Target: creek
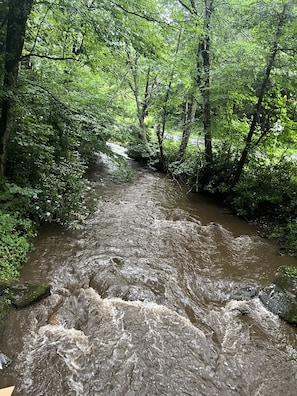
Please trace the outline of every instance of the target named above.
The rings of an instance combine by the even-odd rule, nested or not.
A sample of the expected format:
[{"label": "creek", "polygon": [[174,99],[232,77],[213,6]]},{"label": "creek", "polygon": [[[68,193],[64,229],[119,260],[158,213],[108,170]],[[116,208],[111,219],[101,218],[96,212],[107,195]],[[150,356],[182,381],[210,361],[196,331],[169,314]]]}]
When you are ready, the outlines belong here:
[{"label": "creek", "polygon": [[21,274],[23,280],[47,282],[53,286],[51,296],[36,304],[24,309],[13,311],[8,320],[0,349],[14,362],[0,374],[0,387],[16,385],[14,396],[87,396],[103,395],[122,396],[168,395],[227,396],[295,396],[297,387],[297,330],[266,310],[257,297],[244,299],[245,292],[259,289],[271,283],[276,269],[281,265],[296,265],[296,260],[287,256],[279,257],[276,247],[258,236],[257,228],[225,212],[223,208],[203,197],[187,193],[186,189],[168,177],[133,166],[137,174],[132,183],[115,183],[104,173],[106,166],[102,164],[93,170],[91,179],[94,190],[100,199],[95,212],[79,230],[71,231],[55,226],[46,226],[35,240],[35,248]]}]

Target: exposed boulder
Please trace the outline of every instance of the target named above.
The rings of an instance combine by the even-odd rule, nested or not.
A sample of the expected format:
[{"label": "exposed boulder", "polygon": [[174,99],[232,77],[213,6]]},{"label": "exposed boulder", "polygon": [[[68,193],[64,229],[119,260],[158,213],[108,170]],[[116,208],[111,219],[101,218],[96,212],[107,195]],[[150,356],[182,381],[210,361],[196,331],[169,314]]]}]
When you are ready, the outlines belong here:
[{"label": "exposed boulder", "polygon": [[0,352],[0,370],[2,370],[7,367],[11,364],[11,360],[4,354]]},{"label": "exposed boulder", "polygon": [[[45,297],[50,296],[50,286],[47,284],[35,284],[27,282],[15,282],[11,283],[0,283],[0,339],[1,339],[7,317],[13,307],[17,308],[21,308],[29,305],[40,300]],[[8,366],[11,362],[9,358],[0,351],[0,370]]]},{"label": "exposed boulder", "polygon": [[19,308],[27,306],[42,299],[42,298],[46,297],[50,295],[50,286],[47,284],[35,284],[27,282],[21,283],[23,282],[16,282],[18,283],[13,283],[0,286],[0,295],[4,296],[8,300],[9,300],[14,307]]},{"label": "exposed boulder", "polygon": [[291,324],[297,325],[297,267],[283,266],[279,268],[274,280],[272,284],[263,289],[259,294],[260,299],[267,309],[277,315],[282,319],[286,321]]}]

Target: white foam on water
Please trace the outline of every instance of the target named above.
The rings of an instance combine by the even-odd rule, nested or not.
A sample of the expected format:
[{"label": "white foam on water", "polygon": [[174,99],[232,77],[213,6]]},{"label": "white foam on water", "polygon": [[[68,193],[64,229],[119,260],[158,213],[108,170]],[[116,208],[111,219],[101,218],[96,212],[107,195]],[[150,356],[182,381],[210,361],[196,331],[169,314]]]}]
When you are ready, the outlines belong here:
[{"label": "white foam on water", "polygon": [[[264,396],[295,395],[297,384],[296,371],[296,335],[284,330],[284,326],[278,318],[267,311],[257,298],[249,301],[229,301],[236,289],[251,286],[256,289],[268,283],[278,262],[272,260],[269,252],[259,237],[244,235],[246,227],[237,227],[234,233],[220,225],[212,222],[211,206],[202,204],[198,211],[176,191],[172,182],[155,174],[140,175],[137,184],[125,184],[118,188],[98,189],[98,195],[104,194],[97,211],[86,223],[81,231],[44,239],[33,261],[30,277],[47,281],[53,285],[52,296],[34,306],[16,313],[16,317],[25,319],[21,323],[23,338],[18,342],[13,367],[17,383],[16,396],[70,396],[74,395],[101,396],[193,395],[206,396]],[[95,288],[105,298],[101,298],[89,285]]]},{"label": "white foam on water", "polygon": [[74,296],[67,298],[55,316],[55,323],[42,326],[28,337],[26,348],[18,360],[18,371],[30,380],[22,384],[21,389],[25,394],[43,395],[39,376],[57,366],[64,375],[55,382],[50,381],[49,388],[58,393],[63,390],[77,395],[110,394],[124,395],[129,389],[139,394],[149,394],[149,388],[155,394],[166,389],[169,393],[184,387],[186,393],[200,382],[203,388],[203,378],[212,378],[210,370],[213,358],[203,331],[194,326],[189,320],[164,306],[149,302],[131,301],[124,301],[118,298],[103,299],[91,288],[80,290],[76,297],[76,303],[73,302]]}]

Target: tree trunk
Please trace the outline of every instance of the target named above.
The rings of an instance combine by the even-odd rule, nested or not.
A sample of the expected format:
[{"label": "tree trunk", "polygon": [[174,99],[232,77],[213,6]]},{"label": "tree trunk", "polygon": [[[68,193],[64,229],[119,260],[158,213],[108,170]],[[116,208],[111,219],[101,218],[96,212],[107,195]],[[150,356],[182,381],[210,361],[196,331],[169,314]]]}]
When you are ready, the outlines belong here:
[{"label": "tree trunk", "polygon": [[18,70],[19,63],[23,47],[27,20],[31,10],[33,2],[33,0],[10,0],[8,9],[4,48],[5,48],[4,59],[4,75],[2,84],[2,88],[5,94],[1,104],[0,133],[0,176],[4,177],[8,151],[8,146],[14,119],[13,110],[14,105],[13,94],[17,84]]},{"label": "tree trunk", "polygon": [[184,105],[183,120],[183,132],[181,142],[179,149],[178,157],[178,161],[181,161],[183,159],[189,140],[191,132],[191,128],[195,119],[196,111],[196,103],[195,99],[193,95],[187,95],[185,99]]},{"label": "tree trunk", "polygon": [[279,49],[278,47],[279,39],[281,34],[281,30],[285,20],[285,13],[287,5],[284,5],[283,11],[280,16],[275,38],[269,58],[266,66],[265,73],[258,96],[258,100],[255,108],[253,114],[252,122],[250,126],[249,132],[246,138],[246,142],[240,158],[237,165],[234,177],[232,181],[231,188],[233,188],[238,182],[242,174],[244,166],[247,160],[250,150],[255,147],[253,140],[254,133],[255,133],[261,111],[262,104],[267,88],[269,84],[270,75],[274,65],[275,59]]},{"label": "tree trunk", "polygon": [[204,34],[200,41],[198,46],[197,59],[197,79],[202,98],[203,112],[203,126],[205,145],[205,158],[207,164],[211,164],[213,161],[212,142],[211,121],[210,87],[210,28],[211,18],[213,10],[213,0],[204,0],[205,7],[204,30]]},{"label": "tree trunk", "polygon": [[[205,144],[205,159],[207,164],[212,164],[213,160],[212,140],[211,121],[210,87],[210,47],[211,41],[210,37],[211,23],[211,19],[214,8],[213,4],[214,0],[204,0],[204,31],[199,40],[196,59],[197,76],[196,78],[198,87],[201,93],[202,98],[203,116],[203,128]],[[200,19],[198,9],[197,2],[194,0],[190,0],[190,6],[183,1],[179,0],[179,3],[196,18]],[[198,23],[195,24],[198,28]]]},{"label": "tree trunk", "polygon": [[143,98],[140,97],[140,92],[138,72],[138,60],[139,56],[137,54],[132,60],[129,52],[127,52],[128,60],[129,60],[130,68],[132,76],[132,82],[129,82],[129,85],[133,93],[135,99],[137,116],[139,124],[140,130],[139,137],[144,144],[147,144],[147,132],[145,122],[145,118],[148,114],[148,109],[150,98],[150,90],[152,89],[154,82],[151,86],[151,67],[149,66],[147,70],[146,76],[145,87]]},{"label": "tree trunk", "polygon": [[148,115],[148,111],[150,100],[151,90],[153,86],[153,83],[151,83],[151,67],[149,66],[147,70],[144,95],[141,104],[140,102],[139,112],[139,116],[140,124],[142,128],[145,138],[144,140],[147,144],[147,128],[145,124],[145,119]]},{"label": "tree trunk", "polygon": [[[4,77],[5,71],[5,63],[4,65],[5,58],[6,36],[7,24],[8,2],[7,0],[6,2],[0,3],[0,87],[3,88]],[[2,108],[3,97],[3,94],[1,94],[0,97],[0,112]]]},{"label": "tree trunk", "polygon": [[164,168],[165,163],[164,158],[163,143],[166,127],[167,118],[168,112],[168,104],[171,91],[171,89],[174,77],[176,60],[179,52],[181,42],[181,38],[182,30],[180,30],[178,36],[177,43],[175,51],[175,56],[174,63],[171,70],[168,83],[163,102],[161,120],[157,125],[156,130],[156,132],[158,140],[160,156],[160,162],[161,168],[165,169]]}]

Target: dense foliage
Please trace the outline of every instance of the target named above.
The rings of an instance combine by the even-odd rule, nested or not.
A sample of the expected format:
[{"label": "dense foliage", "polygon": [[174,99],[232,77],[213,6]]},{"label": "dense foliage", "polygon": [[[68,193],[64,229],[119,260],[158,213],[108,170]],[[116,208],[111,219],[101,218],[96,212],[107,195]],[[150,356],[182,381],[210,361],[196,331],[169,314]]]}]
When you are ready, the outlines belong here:
[{"label": "dense foliage", "polygon": [[[43,222],[57,222],[69,226],[83,218],[88,211],[86,200],[88,184],[84,175],[89,164],[96,160],[98,152],[109,153],[106,142],[111,140],[128,146],[130,155],[154,168],[164,171],[184,180],[193,191],[218,195],[239,215],[251,221],[258,220],[267,225],[267,234],[278,239],[286,250],[296,254],[297,218],[297,184],[296,173],[297,83],[296,62],[297,6],[294,0],[245,1],[183,0],[115,1],[71,0],[5,0],[0,3],[0,198],[1,205],[0,260],[0,279],[15,276],[29,249],[29,241],[35,234],[36,227]],[[130,177],[121,164],[123,178]]]}]

